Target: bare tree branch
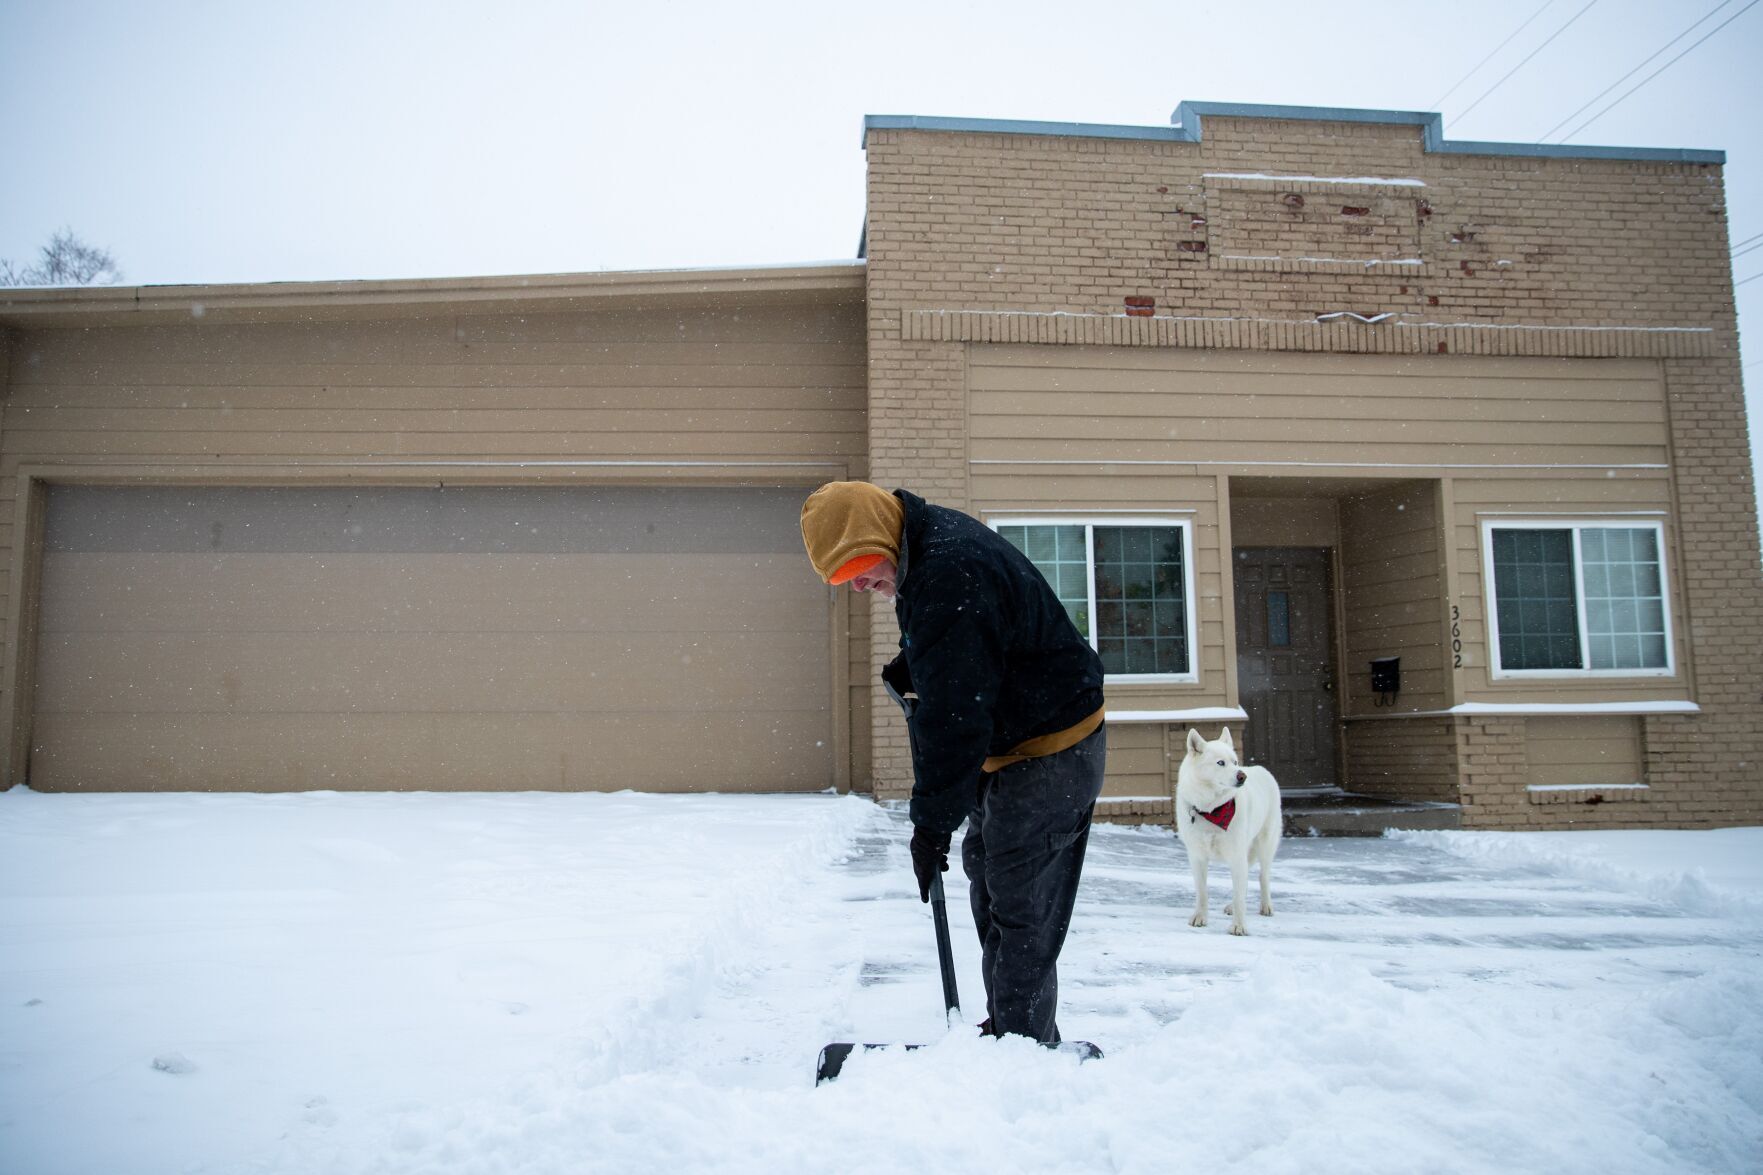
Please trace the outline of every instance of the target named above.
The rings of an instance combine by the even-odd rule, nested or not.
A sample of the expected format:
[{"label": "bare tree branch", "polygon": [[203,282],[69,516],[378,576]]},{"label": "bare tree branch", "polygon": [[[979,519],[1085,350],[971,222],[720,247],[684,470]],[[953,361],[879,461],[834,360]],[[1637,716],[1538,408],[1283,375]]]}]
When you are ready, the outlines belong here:
[{"label": "bare tree branch", "polygon": [[85,244],[69,227],[55,232],[48,244],[41,247],[38,262],[33,265],[20,265],[6,259],[0,259],[0,286],[78,286],[115,284],[121,280],[122,274],[112,254],[106,249]]}]

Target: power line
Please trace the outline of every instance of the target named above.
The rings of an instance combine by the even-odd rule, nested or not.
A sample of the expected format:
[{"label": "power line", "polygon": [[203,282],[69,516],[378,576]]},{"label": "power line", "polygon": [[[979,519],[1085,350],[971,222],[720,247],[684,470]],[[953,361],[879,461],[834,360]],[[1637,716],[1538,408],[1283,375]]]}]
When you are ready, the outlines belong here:
[{"label": "power line", "polygon": [[1518,71],[1576,22],[1588,11],[1597,4],[1600,0],[1589,0],[1589,2],[1563,25],[1547,38],[1470,105],[1455,115],[1459,122]]},{"label": "power line", "polygon": [[1758,273],[1734,283],[1734,287],[1742,286],[1763,276],[1763,272]]},{"label": "power line", "polygon": [[1542,134],[1536,142],[1541,143],[1555,133],[1561,126],[1566,125],[1652,61],[1732,2],[1732,0],[1722,0],[1717,6],[1648,57],[1590,99],[1580,107]]},{"label": "power line", "polygon": [[1620,97],[1591,118],[1562,137],[1563,142],[1578,134],[1597,121],[1689,53],[1715,35],[1755,6],[1761,0],[1752,0],[1745,7],[1724,21],[1627,91]]},{"label": "power line", "polygon": [[1731,248],[1735,251],[1744,247],[1758,241],[1763,240],[1763,233],[1758,234],[1732,245]]},{"label": "power line", "polygon": [[1758,243],[1745,248],[1734,250],[1731,254],[1732,259],[1736,259],[1763,247],[1763,242]]},{"label": "power line", "polygon": [[1466,82],[1556,1],[1546,1],[1486,56],[1442,95],[1432,103],[1429,109],[1438,110],[1446,99]]}]

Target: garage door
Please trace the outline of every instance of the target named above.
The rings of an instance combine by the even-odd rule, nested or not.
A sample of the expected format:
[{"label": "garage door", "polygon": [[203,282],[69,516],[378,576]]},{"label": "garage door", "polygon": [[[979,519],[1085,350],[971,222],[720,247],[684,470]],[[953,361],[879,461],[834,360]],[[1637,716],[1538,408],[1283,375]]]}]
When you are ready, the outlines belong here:
[{"label": "garage door", "polygon": [[802,491],[742,489],[65,487],[48,491],[30,782],[41,789],[536,789],[771,790],[824,788],[834,781],[828,593],[806,565],[797,525]]}]

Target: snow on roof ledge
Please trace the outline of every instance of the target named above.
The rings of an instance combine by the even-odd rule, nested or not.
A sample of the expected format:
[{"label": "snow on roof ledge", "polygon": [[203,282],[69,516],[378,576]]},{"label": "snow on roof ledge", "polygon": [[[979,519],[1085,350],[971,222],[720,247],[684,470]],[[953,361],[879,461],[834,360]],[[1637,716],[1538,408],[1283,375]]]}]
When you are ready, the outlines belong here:
[{"label": "snow on roof ledge", "polygon": [[395,311],[407,313],[490,313],[618,299],[687,299],[709,297],[830,297],[852,302],[861,299],[866,288],[865,261],[855,260],[744,266],[401,279],[361,279],[213,284],[0,288],[0,326],[31,327],[204,319],[210,322],[335,317]]},{"label": "snow on roof ledge", "polygon": [[1450,708],[1446,713],[1457,715],[1547,715],[1560,714],[1583,715],[1616,714],[1640,715],[1657,714],[1698,714],[1702,711],[1695,702],[1676,700],[1656,700],[1650,701],[1587,703],[1461,703]]},{"label": "snow on roof ledge", "polygon": [[864,119],[864,146],[870,129],[904,129],[1145,140],[1198,143],[1202,140],[1203,120],[1208,117],[1256,118],[1273,120],[1375,123],[1422,127],[1423,150],[1428,153],[1717,164],[1725,164],[1725,152],[1720,150],[1456,141],[1444,139],[1442,114],[1434,112],[1184,101],[1174,110],[1169,127],[1155,127],[1044,121],[976,119],[921,116],[869,115]]},{"label": "snow on roof ledge", "polygon": [[1701,714],[1701,709],[1697,703],[1683,700],[1651,700],[1641,701],[1563,703],[1501,703],[1467,702],[1443,709],[1376,714],[1355,714],[1342,716],[1347,722],[1376,719],[1466,716],[1635,715]]},{"label": "snow on roof ledge", "polygon": [[1163,710],[1107,710],[1106,721],[1116,723],[1151,722],[1247,721],[1247,712],[1238,707],[1201,707],[1199,708]]}]

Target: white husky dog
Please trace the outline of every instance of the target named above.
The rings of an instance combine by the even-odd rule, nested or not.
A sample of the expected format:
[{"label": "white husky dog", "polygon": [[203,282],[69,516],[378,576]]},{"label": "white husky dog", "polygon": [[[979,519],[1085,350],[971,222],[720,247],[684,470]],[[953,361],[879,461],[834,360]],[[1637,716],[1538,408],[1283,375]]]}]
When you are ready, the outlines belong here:
[{"label": "white husky dog", "polygon": [[1190,859],[1196,895],[1191,925],[1202,928],[1208,922],[1207,863],[1214,859],[1230,864],[1234,900],[1225,912],[1231,916],[1230,934],[1245,935],[1244,912],[1250,857],[1260,866],[1260,915],[1271,916],[1270,867],[1283,832],[1279,788],[1272,774],[1260,766],[1241,768],[1228,726],[1216,741],[1207,742],[1197,730],[1189,729],[1186,755],[1180,768],[1175,796],[1177,831]]}]

